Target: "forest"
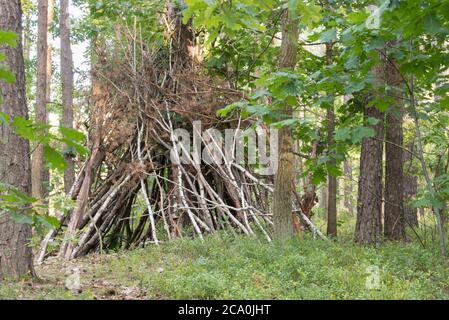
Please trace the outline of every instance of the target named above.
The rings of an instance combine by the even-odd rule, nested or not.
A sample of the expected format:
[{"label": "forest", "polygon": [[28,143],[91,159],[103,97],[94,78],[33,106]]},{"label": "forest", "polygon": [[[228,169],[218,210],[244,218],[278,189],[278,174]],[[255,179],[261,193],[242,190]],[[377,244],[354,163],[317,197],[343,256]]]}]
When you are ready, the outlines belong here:
[{"label": "forest", "polygon": [[0,0],[0,300],[253,300],[410,300],[449,299],[449,0],[4,0]]}]

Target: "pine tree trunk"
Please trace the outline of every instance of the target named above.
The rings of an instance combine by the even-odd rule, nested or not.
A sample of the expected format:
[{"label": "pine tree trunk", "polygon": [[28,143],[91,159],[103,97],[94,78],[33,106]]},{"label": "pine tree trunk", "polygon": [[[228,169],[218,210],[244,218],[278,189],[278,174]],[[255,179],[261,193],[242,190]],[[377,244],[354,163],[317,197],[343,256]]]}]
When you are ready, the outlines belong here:
[{"label": "pine tree trunk", "polygon": [[[8,212],[3,212],[0,216],[0,279],[7,277],[19,277],[25,275],[34,275],[31,248],[27,245],[31,237],[31,226],[26,224],[17,224],[9,217]],[[28,142],[14,134],[11,128],[0,123],[0,182],[17,188],[23,192],[29,194],[31,190],[31,177],[29,153],[30,149]],[[12,117],[17,116],[28,118],[26,99],[23,51],[21,39],[15,48],[7,47],[0,48],[0,53],[6,56],[4,63],[15,75],[16,82],[11,84],[2,82],[1,91],[3,102],[0,102],[0,111]],[[0,0],[0,30],[14,31],[22,40],[21,7],[20,0]]]},{"label": "pine tree trunk", "polygon": [[[63,114],[62,121],[62,126],[68,128],[73,128],[73,60],[70,37],[70,23],[69,4],[69,0],[60,0],[60,28],[61,50],[61,69],[62,91]],[[75,180],[75,174],[74,163],[71,152],[66,151],[66,157],[67,167],[64,174],[64,185],[66,193],[68,193]]]},{"label": "pine tree trunk", "polygon": [[[294,175],[293,139],[291,129],[287,127],[280,128],[279,137],[278,169],[275,178],[273,201],[273,210],[274,238],[278,238],[286,236],[290,236],[293,234],[292,215],[292,191]],[[297,46],[299,33],[297,20],[293,19],[288,11],[285,11],[282,20],[282,36],[281,53],[279,67],[281,69],[287,68],[292,69],[296,66]],[[292,107],[285,106],[284,112],[287,117],[292,117]]]},{"label": "pine tree trunk", "polygon": [[[337,181],[337,177],[330,174],[328,176],[327,208],[327,233],[329,236],[336,237],[337,235],[337,190],[338,186]],[[335,116],[334,111],[332,105],[332,109],[328,109],[327,115],[328,119],[328,142],[330,148],[334,143],[333,135],[335,128]],[[336,160],[331,160],[329,165],[336,166]]]},{"label": "pine tree trunk", "polygon": [[[38,28],[37,51],[37,74],[36,97],[35,122],[40,123],[47,123],[47,112],[46,108],[47,102],[47,71],[48,73],[47,64],[48,55],[47,34],[48,30],[47,28],[48,6],[47,0],[38,0]],[[44,148],[42,144],[36,146],[32,159],[32,195],[39,199],[44,199],[46,195],[46,171],[44,161]]]},{"label": "pine tree trunk", "polygon": [[403,174],[402,149],[398,146],[402,145],[403,138],[402,127],[402,112],[398,111],[401,115],[396,115],[390,111],[387,115],[386,138],[386,161],[385,184],[385,205],[384,228],[384,234],[387,239],[392,240],[405,240],[404,206],[403,200],[404,192],[403,183],[404,179]]},{"label": "pine tree trunk", "polygon": [[402,126],[403,122],[403,108],[402,91],[400,87],[402,84],[402,79],[395,67],[390,60],[385,62],[385,74],[387,75],[386,84],[391,88],[395,103],[388,111],[386,119],[386,161],[385,184],[385,201],[384,234],[387,240],[405,240],[404,200],[403,202],[404,192],[403,184],[404,180],[403,167],[403,130]]},{"label": "pine tree trunk", "polygon": [[361,243],[368,244],[372,244],[376,243],[380,240],[382,228],[381,222],[382,204],[382,166],[383,154],[384,118],[383,113],[374,107],[370,107],[364,109],[364,118],[371,117],[380,121],[371,127],[375,132],[374,138],[364,138],[362,142],[360,162],[360,170],[358,194],[357,207],[357,217],[355,235],[355,241]]},{"label": "pine tree trunk", "polygon": [[[328,173],[328,192],[327,219],[327,233],[329,236],[336,237],[337,235],[337,187],[338,189],[337,181],[337,177]],[[333,100],[327,110],[327,122],[328,150],[331,150],[335,143],[334,137],[335,129],[335,114]],[[332,44],[326,44],[326,61],[327,65],[332,65]],[[333,158],[329,163],[330,166],[335,166],[337,161]]]}]

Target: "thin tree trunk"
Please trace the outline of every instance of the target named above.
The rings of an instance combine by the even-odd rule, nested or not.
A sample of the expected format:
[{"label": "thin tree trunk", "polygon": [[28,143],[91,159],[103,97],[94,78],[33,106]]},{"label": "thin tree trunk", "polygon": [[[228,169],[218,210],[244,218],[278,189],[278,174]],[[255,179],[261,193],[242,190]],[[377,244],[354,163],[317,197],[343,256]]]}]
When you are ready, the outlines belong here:
[{"label": "thin tree trunk", "polygon": [[25,12],[23,15],[24,24],[23,33],[23,44],[24,60],[25,62],[29,62],[31,58],[31,54],[32,38],[31,34],[32,32],[32,13],[30,12]]},{"label": "thin tree trunk", "polygon": [[[327,208],[327,233],[329,236],[336,237],[337,235],[337,177],[328,173],[328,195],[327,199],[328,203]],[[327,110],[327,121],[328,149],[329,153],[335,142],[334,138],[335,126],[335,114],[333,100]],[[326,64],[331,66],[332,62],[332,44],[328,43],[326,46]],[[333,158],[329,163],[330,166],[335,166],[337,161]]]},{"label": "thin tree trunk", "polygon": [[328,190],[327,182],[326,181],[322,187],[321,186],[319,201],[319,207],[324,211],[322,212],[327,213],[327,206],[328,202],[327,198]]},{"label": "thin tree trunk", "polygon": [[353,186],[352,181],[353,177],[351,161],[349,158],[344,161],[344,178],[345,176],[344,183],[344,205],[346,208],[350,213],[350,214],[354,214],[353,199],[352,200]]},{"label": "thin tree trunk", "polygon": [[[274,238],[279,238],[285,236],[290,236],[293,234],[292,213],[292,190],[294,175],[294,171],[293,142],[291,129],[287,127],[282,127],[279,133],[279,140],[278,169],[275,178],[273,201],[273,210]],[[297,20],[293,19],[289,12],[285,10],[282,20],[282,36],[281,53],[279,67],[281,69],[287,68],[294,69],[296,65],[297,47],[299,33]],[[292,107],[285,106],[284,112],[287,117],[292,117]]]},{"label": "thin tree trunk", "polygon": [[418,208],[414,208],[409,205],[409,201],[410,201],[416,197],[418,189],[418,177],[412,174],[413,166],[412,168],[413,161],[413,157],[412,153],[416,152],[413,141],[407,145],[407,150],[403,150],[403,164],[404,182],[403,181],[404,188],[404,212],[405,226],[415,228],[419,227],[418,212]]},{"label": "thin tree trunk", "polygon": [[[46,103],[48,104],[51,100],[51,89],[52,69],[52,48],[53,50],[52,41],[52,37],[51,26],[53,22],[54,16],[54,0],[48,0],[47,19],[47,63],[46,68],[47,66],[46,79]],[[48,123],[48,114],[46,120]]]},{"label": "thin tree trunk", "polygon": [[[36,97],[35,119],[37,123],[47,123],[47,112],[46,108],[47,102],[47,58],[48,60],[47,29],[48,3],[47,0],[38,0],[38,28],[37,51],[37,74]],[[32,195],[39,199],[44,199],[46,195],[46,178],[44,159],[44,146],[37,141],[38,145],[33,153],[32,164]]]},{"label": "thin tree trunk", "polygon": [[[18,277],[29,274],[34,275],[31,249],[28,245],[31,237],[31,226],[26,224],[17,224],[12,220],[7,212],[0,212],[0,279],[7,277]],[[31,190],[31,177],[29,153],[30,149],[28,142],[14,134],[11,127],[5,125],[0,122],[0,182],[14,187],[28,194]],[[28,118],[28,113],[26,99],[24,63],[22,43],[20,39],[16,47],[0,48],[0,53],[6,56],[4,63],[13,73],[16,79],[16,83],[2,83],[1,92],[3,101],[0,105],[0,111],[12,117],[18,116]],[[22,34],[22,26],[21,19],[22,13],[20,0],[0,0],[0,30],[6,30],[15,32],[21,40]]]},{"label": "thin tree trunk", "polygon": [[[73,128],[73,60],[70,37],[70,19],[69,8],[70,0],[60,0],[60,28],[61,50],[61,69],[62,91],[63,113],[62,122],[62,126],[68,128]],[[75,174],[74,163],[71,152],[68,152],[68,148],[66,148],[66,157],[67,167],[64,176],[64,185],[66,193],[69,192],[75,180]]]},{"label": "thin tree trunk", "polygon": [[416,196],[417,192],[417,183],[418,178],[415,176],[404,176],[404,213],[405,225],[411,227],[419,227],[418,216],[418,212],[417,208],[413,208],[406,203],[411,200]]}]

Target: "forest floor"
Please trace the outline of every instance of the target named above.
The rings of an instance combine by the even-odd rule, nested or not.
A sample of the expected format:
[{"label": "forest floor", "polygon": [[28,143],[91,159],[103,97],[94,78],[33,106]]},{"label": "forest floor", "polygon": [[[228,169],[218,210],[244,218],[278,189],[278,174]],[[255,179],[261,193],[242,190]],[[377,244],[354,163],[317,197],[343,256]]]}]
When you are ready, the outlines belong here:
[{"label": "forest floor", "polygon": [[[423,247],[417,243],[400,244],[388,243],[376,248],[354,245],[349,238],[332,241],[315,240],[308,236],[281,242],[268,244],[261,239],[251,238],[234,238],[219,233],[204,240],[180,240],[158,246],[151,246],[126,252],[93,255],[69,262],[52,258],[37,268],[38,279],[0,284],[0,298],[7,299],[449,299],[449,270],[447,262],[443,261],[433,249]],[[66,279],[75,269],[80,271],[80,289],[75,291],[66,289]]]}]

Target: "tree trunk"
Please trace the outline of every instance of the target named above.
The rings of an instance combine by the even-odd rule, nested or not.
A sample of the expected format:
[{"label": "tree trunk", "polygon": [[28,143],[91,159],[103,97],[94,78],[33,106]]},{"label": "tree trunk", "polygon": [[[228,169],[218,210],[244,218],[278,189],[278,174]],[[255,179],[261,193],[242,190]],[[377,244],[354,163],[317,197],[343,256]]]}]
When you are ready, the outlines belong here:
[{"label": "tree trunk", "polygon": [[[328,195],[327,202],[328,200],[327,211],[327,233],[329,236],[336,237],[337,235],[337,177],[328,173]],[[328,120],[327,128],[328,144],[328,148],[329,154],[331,149],[335,143],[334,137],[335,129],[335,114],[333,100],[327,110],[327,122]],[[332,62],[332,44],[328,43],[326,46],[326,64],[331,66]],[[336,160],[332,159],[329,163],[330,166],[336,166]]]},{"label": "tree trunk", "polygon": [[[47,19],[47,64],[46,81],[47,79],[46,86],[46,103],[48,104],[51,100],[51,90],[52,68],[52,37],[51,26],[53,22],[54,16],[54,0],[48,0]],[[48,123],[48,116],[46,120]]]},{"label": "tree trunk", "polygon": [[[47,123],[47,113],[46,109],[47,101],[47,63],[48,55],[47,34],[48,30],[47,26],[48,8],[48,4],[47,0],[38,0],[38,28],[37,51],[37,74],[36,97],[35,122],[40,123]],[[46,171],[44,163],[44,146],[38,142],[40,144],[36,146],[32,159],[32,195],[39,199],[44,199],[46,195]]]},{"label": "tree trunk", "polygon": [[[293,141],[291,129],[287,127],[280,128],[279,137],[278,169],[275,178],[273,201],[273,210],[274,238],[279,238],[285,236],[290,236],[293,234],[292,215],[292,191],[294,175]],[[282,36],[281,53],[279,67],[281,69],[287,68],[294,69],[296,65],[297,47],[299,33],[297,20],[293,19],[288,11],[285,11],[282,18]],[[292,117],[292,108],[287,106],[283,109],[286,117]]]},{"label": "tree trunk", "polygon": [[[408,202],[412,200],[416,196],[418,187],[418,177],[411,175],[410,172],[413,157],[412,154],[404,150],[403,155],[403,160],[404,184],[403,182],[404,190],[404,215],[405,223],[406,227],[413,227],[411,228],[419,227],[418,216],[418,209],[412,207],[408,205]],[[414,148],[413,143],[410,143],[407,148],[410,152],[414,152]]]},{"label": "tree trunk", "polygon": [[[61,50],[61,69],[62,91],[63,114],[62,121],[62,126],[68,128],[73,128],[73,60],[70,37],[70,23],[69,4],[69,0],[60,0],[60,28]],[[64,176],[64,185],[66,193],[68,193],[75,180],[75,176],[74,161],[73,162],[72,154],[66,146],[66,157],[67,167]]]},{"label": "tree trunk", "polygon": [[398,111],[401,115],[396,115],[390,111],[387,115],[386,140],[386,162],[385,185],[385,205],[384,228],[384,234],[387,239],[392,240],[405,240],[404,206],[403,199],[404,194],[403,181],[404,181],[403,174],[402,149],[398,146],[402,145],[403,138],[402,127],[402,112]]},{"label": "tree trunk", "polygon": [[[12,117],[18,116],[28,118],[26,99],[23,51],[21,40],[22,32],[21,16],[22,14],[20,0],[0,0],[0,30],[14,31],[20,37],[16,48],[0,48],[0,53],[6,55],[5,65],[15,74],[16,82],[11,84],[2,82],[1,91],[3,101],[0,105],[0,111]],[[0,215],[0,279],[7,277],[19,277],[25,275],[34,275],[31,248],[27,245],[31,237],[31,226],[26,224],[16,224],[9,216],[7,211]],[[14,187],[28,194],[31,190],[31,177],[29,153],[30,149],[28,142],[14,134],[11,128],[0,123],[0,182]]]},{"label": "tree trunk", "polygon": [[24,12],[23,17],[24,22],[23,33],[23,45],[24,59],[26,63],[30,61],[31,59],[32,36],[32,13],[30,12]]},{"label": "tree trunk", "polygon": [[344,178],[345,176],[344,183],[344,205],[346,209],[351,213],[349,214],[354,214],[353,200],[352,197],[353,189],[352,180],[353,178],[351,161],[349,158],[344,161]]},{"label": "tree trunk", "polygon": [[323,211],[325,214],[327,211],[327,206],[328,202],[327,197],[328,189],[327,182],[325,182],[321,188],[320,193],[319,202],[319,206]]},{"label": "tree trunk", "polygon": [[404,176],[404,213],[405,225],[414,228],[419,227],[418,216],[418,212],[417,208],[410,207],[407,202],[411,200],[416,196],[417,192],[417,183],[418,178],[415,176]]},{"label": "tree trunk", "polygon": [[386,84],[392,88],[392,94],[396,103],[388,110],[386,118],[386,161],[385,184],[385,201],[384,234],[387,240],[405,240],[404,201],[403,202],[404,192],[403,183],[404,179],[403,170],[403,130],[402,126],[403,122],[403,108],[402,91],[400,87],[402,84],[402,80],[396,68],[390,61],[385,61]]},{"label": "tree trunk", "polygon": [[[382,199],[382,169],[383,151],[384,121],[383,113],[374,107],[365,108],[364,113],[365,118],[371,117],[380,120],[377,124],[370,126],[375,132],[374,138],[364,138],[362,142],[360,162],[360,170],[358,194],[357,207],[357,217],[355,235],[355,241],[360,243],[369,244],[377,243],[380,239],[382,226],[381,225]],[[374,72],[379,72],[379,69]]]}]

